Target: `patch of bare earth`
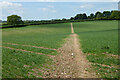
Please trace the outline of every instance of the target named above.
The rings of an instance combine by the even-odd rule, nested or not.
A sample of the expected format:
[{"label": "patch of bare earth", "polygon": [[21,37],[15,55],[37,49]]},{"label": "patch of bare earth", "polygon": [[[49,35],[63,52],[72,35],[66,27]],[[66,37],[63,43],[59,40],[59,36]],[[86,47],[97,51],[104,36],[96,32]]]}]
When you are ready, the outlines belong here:
[{"label": "patch of bare earth", "polygon": [[44,75],[36,75],[37,77],[50,78],[97,78],[97,76],[95,72],[93,72],[92,68],[91,63],[86,60],[86,57],[82,52],[80,48],[80,46],[78,36],[76,33],[75,35],[72,24],[71,22],[71,33],[74,33],[72,34],[67,38],[65,43],[62,47],[57,50],[60,54],[54,57],[53,58],[54,64],[52,65],[48,65],[47,64],[48,68],[36,69],[32,69],[36,72],[40,72]]},{"label": "patch of bare earth", "polygon": [[85,55],[83,55],[82,51],[81,51],[79,42],[78,35],[76,34],[72,34],[67,40],[67,41],[62,48],[58,49],[58,52],[61,53],[60,55],[56,56],[54,60],[56,60],[56,64],[58,65],[57,72],[59,73],[58,77],[63,78],[96,78],[96,74],[91,70],[91,65],[86,59]]}]

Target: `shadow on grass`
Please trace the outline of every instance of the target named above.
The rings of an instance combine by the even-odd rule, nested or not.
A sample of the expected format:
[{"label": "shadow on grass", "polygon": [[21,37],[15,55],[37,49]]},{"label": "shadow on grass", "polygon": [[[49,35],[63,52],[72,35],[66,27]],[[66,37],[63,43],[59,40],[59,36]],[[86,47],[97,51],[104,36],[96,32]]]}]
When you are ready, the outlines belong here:
[{"label": "shadow on grass", "polygon": [[26,27],[28,25],[20,25],[16,26],[10,26],[0,27],[0,29],[12,28],[17,28]]}]

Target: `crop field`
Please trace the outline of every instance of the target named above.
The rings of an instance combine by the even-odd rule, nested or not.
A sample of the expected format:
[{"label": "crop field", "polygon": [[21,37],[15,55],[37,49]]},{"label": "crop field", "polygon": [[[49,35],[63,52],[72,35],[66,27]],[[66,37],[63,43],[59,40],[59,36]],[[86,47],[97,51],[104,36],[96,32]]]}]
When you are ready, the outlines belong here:
[{"label": "crop field", "polygon": [[[66,42],[65,39],[68,38],[71,33],[71,30],[70,23],[64,23],[62,24],[55,24],[39,25],[35,25],[17,28],[12,28],[2,29],[2,48],[3,68],[2,73],[3,71],[3,78],[22,78],[20,77],[27,78],[31,78],[36,77],[30,73],[35,74],[34,68],[40,68],[45,67],[44,64],[53,65],[52,60],[49,56],[55,56],[60,54],[56,51]],[[92,65],[94,70],[99,76],[99,77],[106,78],[117,78],[118,76],[118,28],[118,21],[90,21],[86,22],[74,22],[73,24],[74,32],[79,36],[80,42],[79,40],[80,44],[82,51],[86,56],[89,61]],[[36,73],[37,74],[44,75],[41,73]],[[44,55],[39,55],[42,54]]]},{"label": "crop field", "polygon": [[[2,38],[3,48],[3,78],[7,78],[26,77],[35,77],[32,75],[28,75],[28,72],[32,72],[30,71],[35,68],[40,68],[43,64],[47,64],[52,63],[48,55],[54,55],[58,54],[56,50],[57,48],[61,47],[61,46],[64,42],[64,38],[66,38],[70,33],[70,27],[69,29],[70,24],[53,24],[55,25],[49,24],[51,25],[40,25],[30,26],[18,28],[13,28],[3,29],[2,32],[3,40]],[[46,55],[39,55],[40,52]],[[34,54],[34,53],[38,53],[38,54]],[[39,74],[41,74],[40,72]]]},{"label": "crop field", "polygon": [[93,65],[95,69],[98,74],[105,78],[117,78],[118,76],[118,67],[117,69],[118,63],[118,21],[96,21],[94,22],[88,22],[74,23],[74,28],[75,34],[76,32],[79,36],[82,49],[83,52],[86,53],[87,57],[88,60],[93,63]]}]

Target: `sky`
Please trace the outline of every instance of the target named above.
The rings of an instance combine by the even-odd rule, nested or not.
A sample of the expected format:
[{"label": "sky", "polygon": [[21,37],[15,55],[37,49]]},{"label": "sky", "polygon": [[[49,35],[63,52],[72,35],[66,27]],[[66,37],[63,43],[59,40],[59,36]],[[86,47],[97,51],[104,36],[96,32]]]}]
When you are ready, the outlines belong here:
[{"label": "sky", "polygon": [[72,1],[74,0],[69,0],[69,3],[68,0],[64,0],[64,1],[61,0],[61,2],[57,0],[29,0],[29,2],[26,0],[22,1],[22,0],[21,1],[15,0],[0,0],[0,12],[2,16],[1,18],[0,16],[0,19],[5,20],[7,19],[7,16],[14,14],[16,14],[22,17],[23,20],[45,20],[56,19],[69,18],[75,16],[77,14],[82,13],[86,13],[88,15],[91,13],[95,13],[96,11],[100,11],[102,12],[107,10],[109,11],[114,10],[118,10],[118,1],[120,0],[109,0],[109,1],[107,0],[103,2],[99,2],[96,0],[91,0],[91,2],[90,2],[87,0],[76,0]]}]

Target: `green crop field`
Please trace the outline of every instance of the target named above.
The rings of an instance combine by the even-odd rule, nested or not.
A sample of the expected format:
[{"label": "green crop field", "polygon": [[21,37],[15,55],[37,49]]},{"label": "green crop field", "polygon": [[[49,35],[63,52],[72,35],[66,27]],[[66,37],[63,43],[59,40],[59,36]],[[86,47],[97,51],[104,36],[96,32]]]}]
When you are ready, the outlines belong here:
[{"label": "green crop field", "polygon": [[[61,47],[64,42],[64,40],[70,33],[70,25],[69,23],[67,24],[60,24],[40,25],[36,25],[24,27],[18,28],[13,28],[3,29],[2,32],[3,39],[2,39],[3,44],[3,78],[8,78],[25,77],[35,77],[32,75],[28,75],[28,73],[32,71],[32,69],[36,68],[40,68],[43,64],[48,64],[53,62],[50,61],[52,61],[49,57],[44,55],[34,54],[34,52],[37,52],[42,53],[48,55],[46,54],[52,55],[56,55],[58,54],[56,50],[52,50],[51,48],[56,49],[60,47]],[[18,51],[16,49],[31,51],[33,51],[33,53],[30,52]],[[39,47],[50,48],[50,49],[37,48]],[[8,49],[13,47],[15,50]],[[31,66],[29,67],[25,67],[25,65]],[[28,46],[23,46],[25,45],[30,45]],[[8,47],[10,48],[5,48],[4,47]],[[16,44],[18,45],[13,45]],[[33,47],[36,46],[38,47]],[[41,74],[40,72],[39,74]]]},{"label": "green crop field", "polygon": [[[87,58],[90,62],[94,63],[93,65],[98,74],[100,74],[102,77],[107,78],[117,78],[118,76],[118,67],[117,69],[118,61],[118,56],[117,58],[118,52],[118,21],[96,21],[92,22],[88,22],[74,23],[74,28],[75,34],[76,32],[79,36],[82,49],[82,50],[85,54],[86,52]],[[110,67],[110,66],[114,66],[115,67]],[[116,57],[113,56],[117,55],[116,56]]]},{"label": "green crop field", "polygon": [[[51,65],[52,63],[52,61],[48,55],[56,55],[60,53],[57,53],[56,49],[60,48],[65,42],[65,40],[64,39],[68,37],[71,33],[71,30],[70,23],[64,23],[62,24],[55,24],[39,25],[35,25],[17,28],[7,28],[2,30],[2,46],[3,44],[2,52],[3,56],[1,57],[3,58],[2,62],[3,68],[3,78],[10,78],[23,77],[25,78],[36,77],[27,73],[32,72],[34,72],[31,70],[35,68],[39,68],[43,67],[44,64],[48,64]],[[94,69],[100,77],[105,78],[117,78],[118,76],[118,71],[119,71],[117,67],[118,65],[118,60],[117,56],[118,52],[118,21],[90,21],[86,22],[77,22],[73,23],[74,31],[75,33],[79,35],[80,42],[83,53],[87,56],[87,58],[92,64]],[[33,54],[35,53],[42,53],[45,55]],[[43,74],[39,73],[37,73],[41,75]]]}]

